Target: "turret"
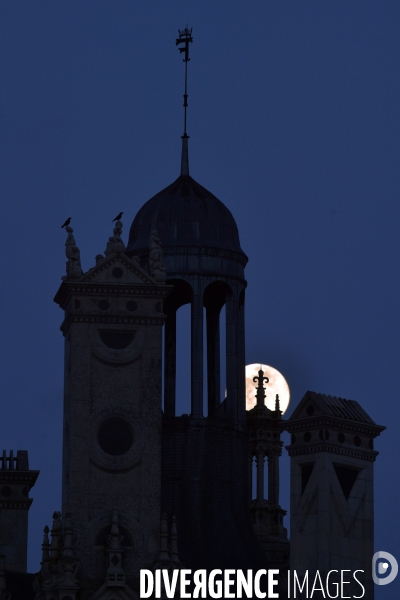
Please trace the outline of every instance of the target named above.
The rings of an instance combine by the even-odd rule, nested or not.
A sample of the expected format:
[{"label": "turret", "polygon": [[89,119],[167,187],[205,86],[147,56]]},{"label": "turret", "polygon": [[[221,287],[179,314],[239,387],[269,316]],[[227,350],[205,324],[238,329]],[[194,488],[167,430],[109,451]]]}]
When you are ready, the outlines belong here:
[{"label": "turret", "polygon": [[28,512],[33,500],[29,496],[29,492],[34,485],[39,475],[39,471],[29,469],[28,456],[28,451],[18,450],[15,457],[12,450],[9,454],[4,450],[0,460],[0,555],[4,555],[7,570],[26,572],[27,564]]}]

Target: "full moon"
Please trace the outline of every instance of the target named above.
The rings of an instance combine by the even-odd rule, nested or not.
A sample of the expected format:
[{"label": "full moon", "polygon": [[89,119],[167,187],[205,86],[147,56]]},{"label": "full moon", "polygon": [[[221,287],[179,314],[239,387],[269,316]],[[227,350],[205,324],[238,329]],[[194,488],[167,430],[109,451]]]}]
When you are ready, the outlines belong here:
[{"label": "full moon", "polygon": [[280,409],[284,414],[288,407],[290,399],[290,394],[289,387],[286,380],[280,372],[271,366],[256,363],[254,364],[246,365],[246,410],[252,409],[256,404],[256,388],[258,383],[253,381],[253,377],[257,376],[260,369],[264,371],[264,376],[268,377],[269,382],[264,384],[265,392],[266,396],[265,401],[266,406],[271,410],[275,410],[275,402],[276,394],[279,394],[280,405]]}]

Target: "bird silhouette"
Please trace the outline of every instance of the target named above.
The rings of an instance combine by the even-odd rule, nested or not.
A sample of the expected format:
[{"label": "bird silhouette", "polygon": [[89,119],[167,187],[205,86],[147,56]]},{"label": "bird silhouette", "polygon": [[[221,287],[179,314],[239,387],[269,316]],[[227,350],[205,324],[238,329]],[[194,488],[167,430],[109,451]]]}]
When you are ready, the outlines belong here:
[{"label": "bird silhouette", "polygon": [[71,217],[69,217],[64,223],[61,227],[62,228],[67,227],[69,224],[71,220]]},{"label": "bird silhouette", "polygon": [[114,222],[120,220],[123,214],[123,212],[121,212],[117,215],[118,216],[114,218],[112,222]]}]

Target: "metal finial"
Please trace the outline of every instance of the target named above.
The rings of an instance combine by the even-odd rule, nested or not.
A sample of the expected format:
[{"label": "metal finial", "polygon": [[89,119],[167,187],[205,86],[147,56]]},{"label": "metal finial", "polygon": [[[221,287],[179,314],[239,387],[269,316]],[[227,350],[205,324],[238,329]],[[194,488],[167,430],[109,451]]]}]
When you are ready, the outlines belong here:
[{"label": "metal finial", "polygon": [[269,382],[269,378],[263,375],[265,374],[261,368],[258,372],[258,376],[253,377],[253,381],[256,382],[258,381],[257,391],[255,396],[257,400],[257,406],[264,406],[264,401],[266,397],[265,390],[263,383],[267,383]]},{"label": "metal finial", "polygon": [[188,156],[188,137],[186,128],[188,99],[187,88],[188,70],[187,65],[190,60],[189,55],[189,44],[193,42],[192,29],[189,29],[187,25],[184,30],[178,30],[179,36],[176,40],[176,46],[183,44],[183,46],[179,48],[180,53],[184,53],[183,61],[185,64],[185,79],[184,102],[184,132],[182,138],[182,147],[181,170],[181,175],[189,175]]}]

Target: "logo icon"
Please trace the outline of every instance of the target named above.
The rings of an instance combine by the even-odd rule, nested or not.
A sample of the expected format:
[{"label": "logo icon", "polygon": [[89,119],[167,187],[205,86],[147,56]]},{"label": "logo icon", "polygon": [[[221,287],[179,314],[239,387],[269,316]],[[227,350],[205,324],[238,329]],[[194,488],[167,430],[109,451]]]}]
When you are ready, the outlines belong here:
[{"label": "logo icon", "polygon": [[374,554],[372,560],[372,577],[375,584],[380,585],[386,585],[392,582],[396,577],[398,573],[398,565],[397,561],[394,556],[387,552],[379,551]]}]

